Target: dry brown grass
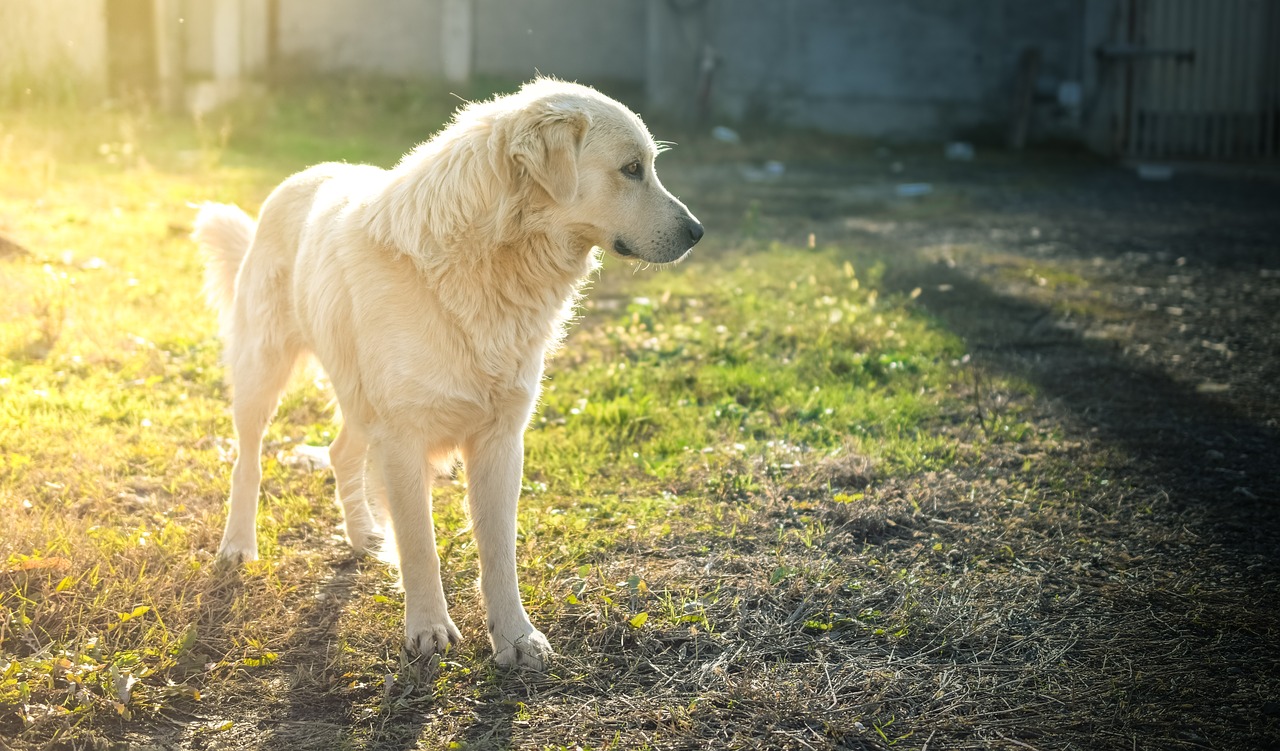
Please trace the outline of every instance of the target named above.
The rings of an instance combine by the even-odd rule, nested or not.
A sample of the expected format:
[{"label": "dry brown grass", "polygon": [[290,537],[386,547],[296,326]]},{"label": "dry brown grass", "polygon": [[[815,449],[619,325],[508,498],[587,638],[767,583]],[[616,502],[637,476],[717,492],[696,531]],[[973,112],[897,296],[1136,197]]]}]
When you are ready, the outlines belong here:
[{"label": "dry brown grass", "polygon": [[[782,183],[742,183],[734,161],[771,155],[720,151],[708,142],[684,168],[663,172],[724,243],[710,275],[672,278],[670,306],[632,303],[635,279],[606,277],[597,298],[621,304],[592,311],[566,353],[535,438],[520,551],[525,601],[562,654],[545,675],[497,673],[486,647],[473,637],[432,671],[399,664],[400,596],[382,564],[351,558],[338,540],[329,479],[285,462],[293,442],[325,433],[325,397],[309,387],[290,397],[270,444],[262,563],[234,572],[211,566],[226,480],[225,419],[208,319],[186,339],[153,344],[186,306],[159,293],[127,298],[126,274],[194,300],[197,276],[168,230],[164,213],[133,207],[138,226],[111,230],[129,252],[166,245],[153,271],[102,272],[129,305],[73,294],[74,327],[54,338],[49,361],[23,351],[5,363],[28,386],[75,389],[81,400],[53,409],[28,399],[30,423],[6,412],[3,509],[18,521],[0,541],[3,657],[30,675],[29,696],[0,707],[0,746],[27,749],[467,749],[508,748],[765,749],[1266,749],[1280,746],[1280,559],[1277,542],[1275,357],[1275,289],[1267,260],[1214,267],[1183,246],[1138,263],[1109,245],[1167,223],[1163,241],[1224,242],[1185,208],[1213,204],[1243,244],[1263,213],[1242,196],[1114,194],[1095,199],[1107,181],[1051,161],[956,167],[913,151],[902,156],[913,179],[935,179],[939,201],[896,205],[887,161],[825,143],[820,166],[806,169],[807,144],[792,144]],[[760,311],[797,320],[834,292],[797,292],[792,307],[763,307],[786,294],[810,232],[857,270],[860,328],[827,349],[879,347],[893,331],[949,331],[963,346],[944,383],[831,360],[841,377],[793,366],[754,376],[747,366],[777,359],[770,346],[800,362],[807,341],[761,314],[716,334],[714,316],[744,315],[737,286],[761,285]],[[811,378],[855,396],[901,382],[900,409],[929,404],[890,434],[873,424],[832,437],[819,430],[850,404],[820,404],[806,412],[778,382]],[[438,496],[444,571],[454,619],[471,636],[483,633],[474,555],[455,485]],[[98,174],[89,176],[181,193],[201,184],[239,184],[249,201],[275,178],[229,170],[174,176]],[[31,210],[22,225],[33,251],[1,261],[36,281],[49,255],[38,242],[99,232]],[[638,443],[663,441],[662,422],[700,440],[666,466],[626,461]],[[93,648],[123,667],[146,666],[122,716]],[[687,351],[704,358],[663,386],[680,392],[670,403],[643,399],[643,384],[676,369]],[[84,312],[106,310],[148,339],[125,339]],[[1171,329],[1159,312],[1180,300],[1214,301],[1182,315]],[[143,430],[137,417],[160,404],[175,418]],[[72,187],[67,195],[107,213],[100,191]],[[12,216],[38,196],[0,194]],[[1097,304],[1092,290],[1148,289]],[[830,261],[830,275],[849,291],[856,276]],[[716,356],[745,365],[709,378]],[[820,451],[793,439],[800,432],[832,443]],[[89,361],[69,359],[87,341],[99,348]],[[31,315],[13,325],[23,337],[39,329]],[[276,144],[289,129],[264,129],[255,136]],[[361,133],[378,124],[355,105]],[[1040,214],[1019,206],[1044,195]],[[706,410],[677,414],[680,399]]]}]

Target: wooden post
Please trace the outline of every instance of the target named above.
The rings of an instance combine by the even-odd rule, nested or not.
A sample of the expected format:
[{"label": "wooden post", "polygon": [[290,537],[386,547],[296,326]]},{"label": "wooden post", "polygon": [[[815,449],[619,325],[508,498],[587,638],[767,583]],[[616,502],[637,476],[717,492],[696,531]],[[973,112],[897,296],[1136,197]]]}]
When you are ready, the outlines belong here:
[{"label": "wooden post", "polygon": [[165,111],[174,112],[178,111],[182,102],[183,67],[182,58],[182,27],[179,23],[178,7],[174,0],[153,0],[154,4],[153,20],[155,40],[158,98],[160,106]]},{"label": "wooden post", "polygon": [[221,93],[225,96],[230,95],[237,85],[241,76],[242,54],[240,0],[215,0],[213,12],[212,35],[212,66],[215,81]]},{"label": "wooden post", "polygon": [[672,3],[665,0],[649,0],[646,7],[647,37],[645,83],[647,106],[689,122],[708,110],[711,78],[715,65],[714,51],[708,47],[709,29],[705,3]]},{"label": "wooden post", "polygon": [[472,0],[444,0],[442,7],[441,40],[442,66],[444,77],[450,83],[465,83],[469,81],[473,71],[474,57],[474,9]]},{"label": "wooden post", "polygon": [[1013,111],[1008,138],[1008,146],[1011,150],[1020,151],[1025,147],[1032,118],[1034,114],[1034,98],[1041,65],[1041,51],[1037,48],[1029,48],[1021,54],[1016,81]]}]

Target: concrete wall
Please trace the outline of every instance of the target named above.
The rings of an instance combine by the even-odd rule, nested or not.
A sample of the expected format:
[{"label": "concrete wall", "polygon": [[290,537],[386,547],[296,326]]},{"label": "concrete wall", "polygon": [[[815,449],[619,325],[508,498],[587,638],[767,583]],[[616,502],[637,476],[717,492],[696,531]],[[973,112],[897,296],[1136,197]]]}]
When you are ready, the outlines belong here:
[{"label": "concrete wall", "polygon": [[181,36],[185,71],[188,78],[224,78],[233,72],[254,75],[264,71],[267,60],[268,36],[268,12],[266,0],[169,0],[182,20],[178,27]]},{"label": "concrete wall", "polygon": [[528,78],[538,72],[567,79],[642,82],[645,76],[647,3],[642,0],[475,0],[475,71],[483,75]]},{"label": "concrete wall", "polygon": [[[464,0],[453,2],[451,12],[470,13],[467,22],[455,28],[470,29],[470,67],[473,74],[518,79],[530,78],[538,72],[569,79],[643,82],[645,76],[647,7],[645,0]],[[442,0],[280,0],[278,40],[280,58],[286,66],[318,71],[367,71],[405,77],[444,77],[445,42],[456,45],[457,40],[443,38],[446,8],[450,5]]]},{"label": "concrete wall", "polygon": [[107,66],[105,0],[1,0],[0,5],[0,95],[23,94],[27,87],[43,87],[83,89],[100,94],[105,92]]},{"label": "concrete wall", "polygon": [[[315,72],[361,71],[411,78],[483,76],[523,79],[539,72],[575,80],[644,83],[650,110],[692,118],[700,113],[717,122],[794,126],[861,135],[913,139],[964,136],[985,129],[994,136],[1008,127],[1019,56],[1030,45],[1042,52],[1041,84],[1050,93],[1059,80],[1084,81],[1086,101],[1099,74],[1085,51],[1107,32],[1115,0],[714,0],[277,0],[275,61],[284,70]],[[0,0],[0,76],[54,68],[101,81],[104,70],[104,0]],[[239,47],[236,75],[263,70],[269,45],[269,0],[159,0],[184,15],[180,78],[209,79],[226,67],[228,37]],[[709,98],[699,104],[699,69],[710,51],[716,65]],[[225,33],[231,18],[239,31]]]},{"label": "concrete wall", "polygon": [[364,71],[403,77],[437,77],[442,71],[440,50],[441,0],[279,0],[279,53],[283,64],[318,71]]},{"label": "concrete wall", "polygon": [[717,57],[710,107],[714,115],[734,121],[764,122],[864,135],[910,138],[934,138],[1002,124],[1008,116],[1019,55],[1026,46],[1038,46],[1043,52],[1042,76],[1048,81],[1080,77],[1082,62],[1082,0],[986,0],[977,4],[947,0],[902,0],[890,3],[877,0],[725,0],[685,4],[650,0],[649,96],[654,105],[688,115],[696,112],[697,70],[707,44]]}]

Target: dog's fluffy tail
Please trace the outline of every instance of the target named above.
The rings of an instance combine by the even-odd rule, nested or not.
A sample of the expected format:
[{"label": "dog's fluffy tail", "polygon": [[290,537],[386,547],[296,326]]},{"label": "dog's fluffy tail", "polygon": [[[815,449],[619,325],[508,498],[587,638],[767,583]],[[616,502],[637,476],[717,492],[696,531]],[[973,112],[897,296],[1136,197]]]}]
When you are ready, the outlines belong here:
[{"label": "dog's fluffy tail", "polygon": [[256,222],[246,212],[234,205],[208,202],[199,206],[192,237],[207,254],[205,290],[209,303],[219,314],[223,336],[228,334],[239,269],[249,249],[256,227]]}]

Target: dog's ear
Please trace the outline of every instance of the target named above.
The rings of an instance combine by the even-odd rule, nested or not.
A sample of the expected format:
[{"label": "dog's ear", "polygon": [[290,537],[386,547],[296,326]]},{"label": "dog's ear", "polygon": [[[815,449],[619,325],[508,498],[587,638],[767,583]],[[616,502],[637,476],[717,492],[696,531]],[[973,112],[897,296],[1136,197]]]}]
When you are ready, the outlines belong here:
[{"label": "dog's ear", "polygon": [[534,117],[513,136],[510,153],[520,169],[558,203],[564,203],[573,199],[577,192],[578,182],[578,160],[591,119],[584,111],[551,105]]}]

